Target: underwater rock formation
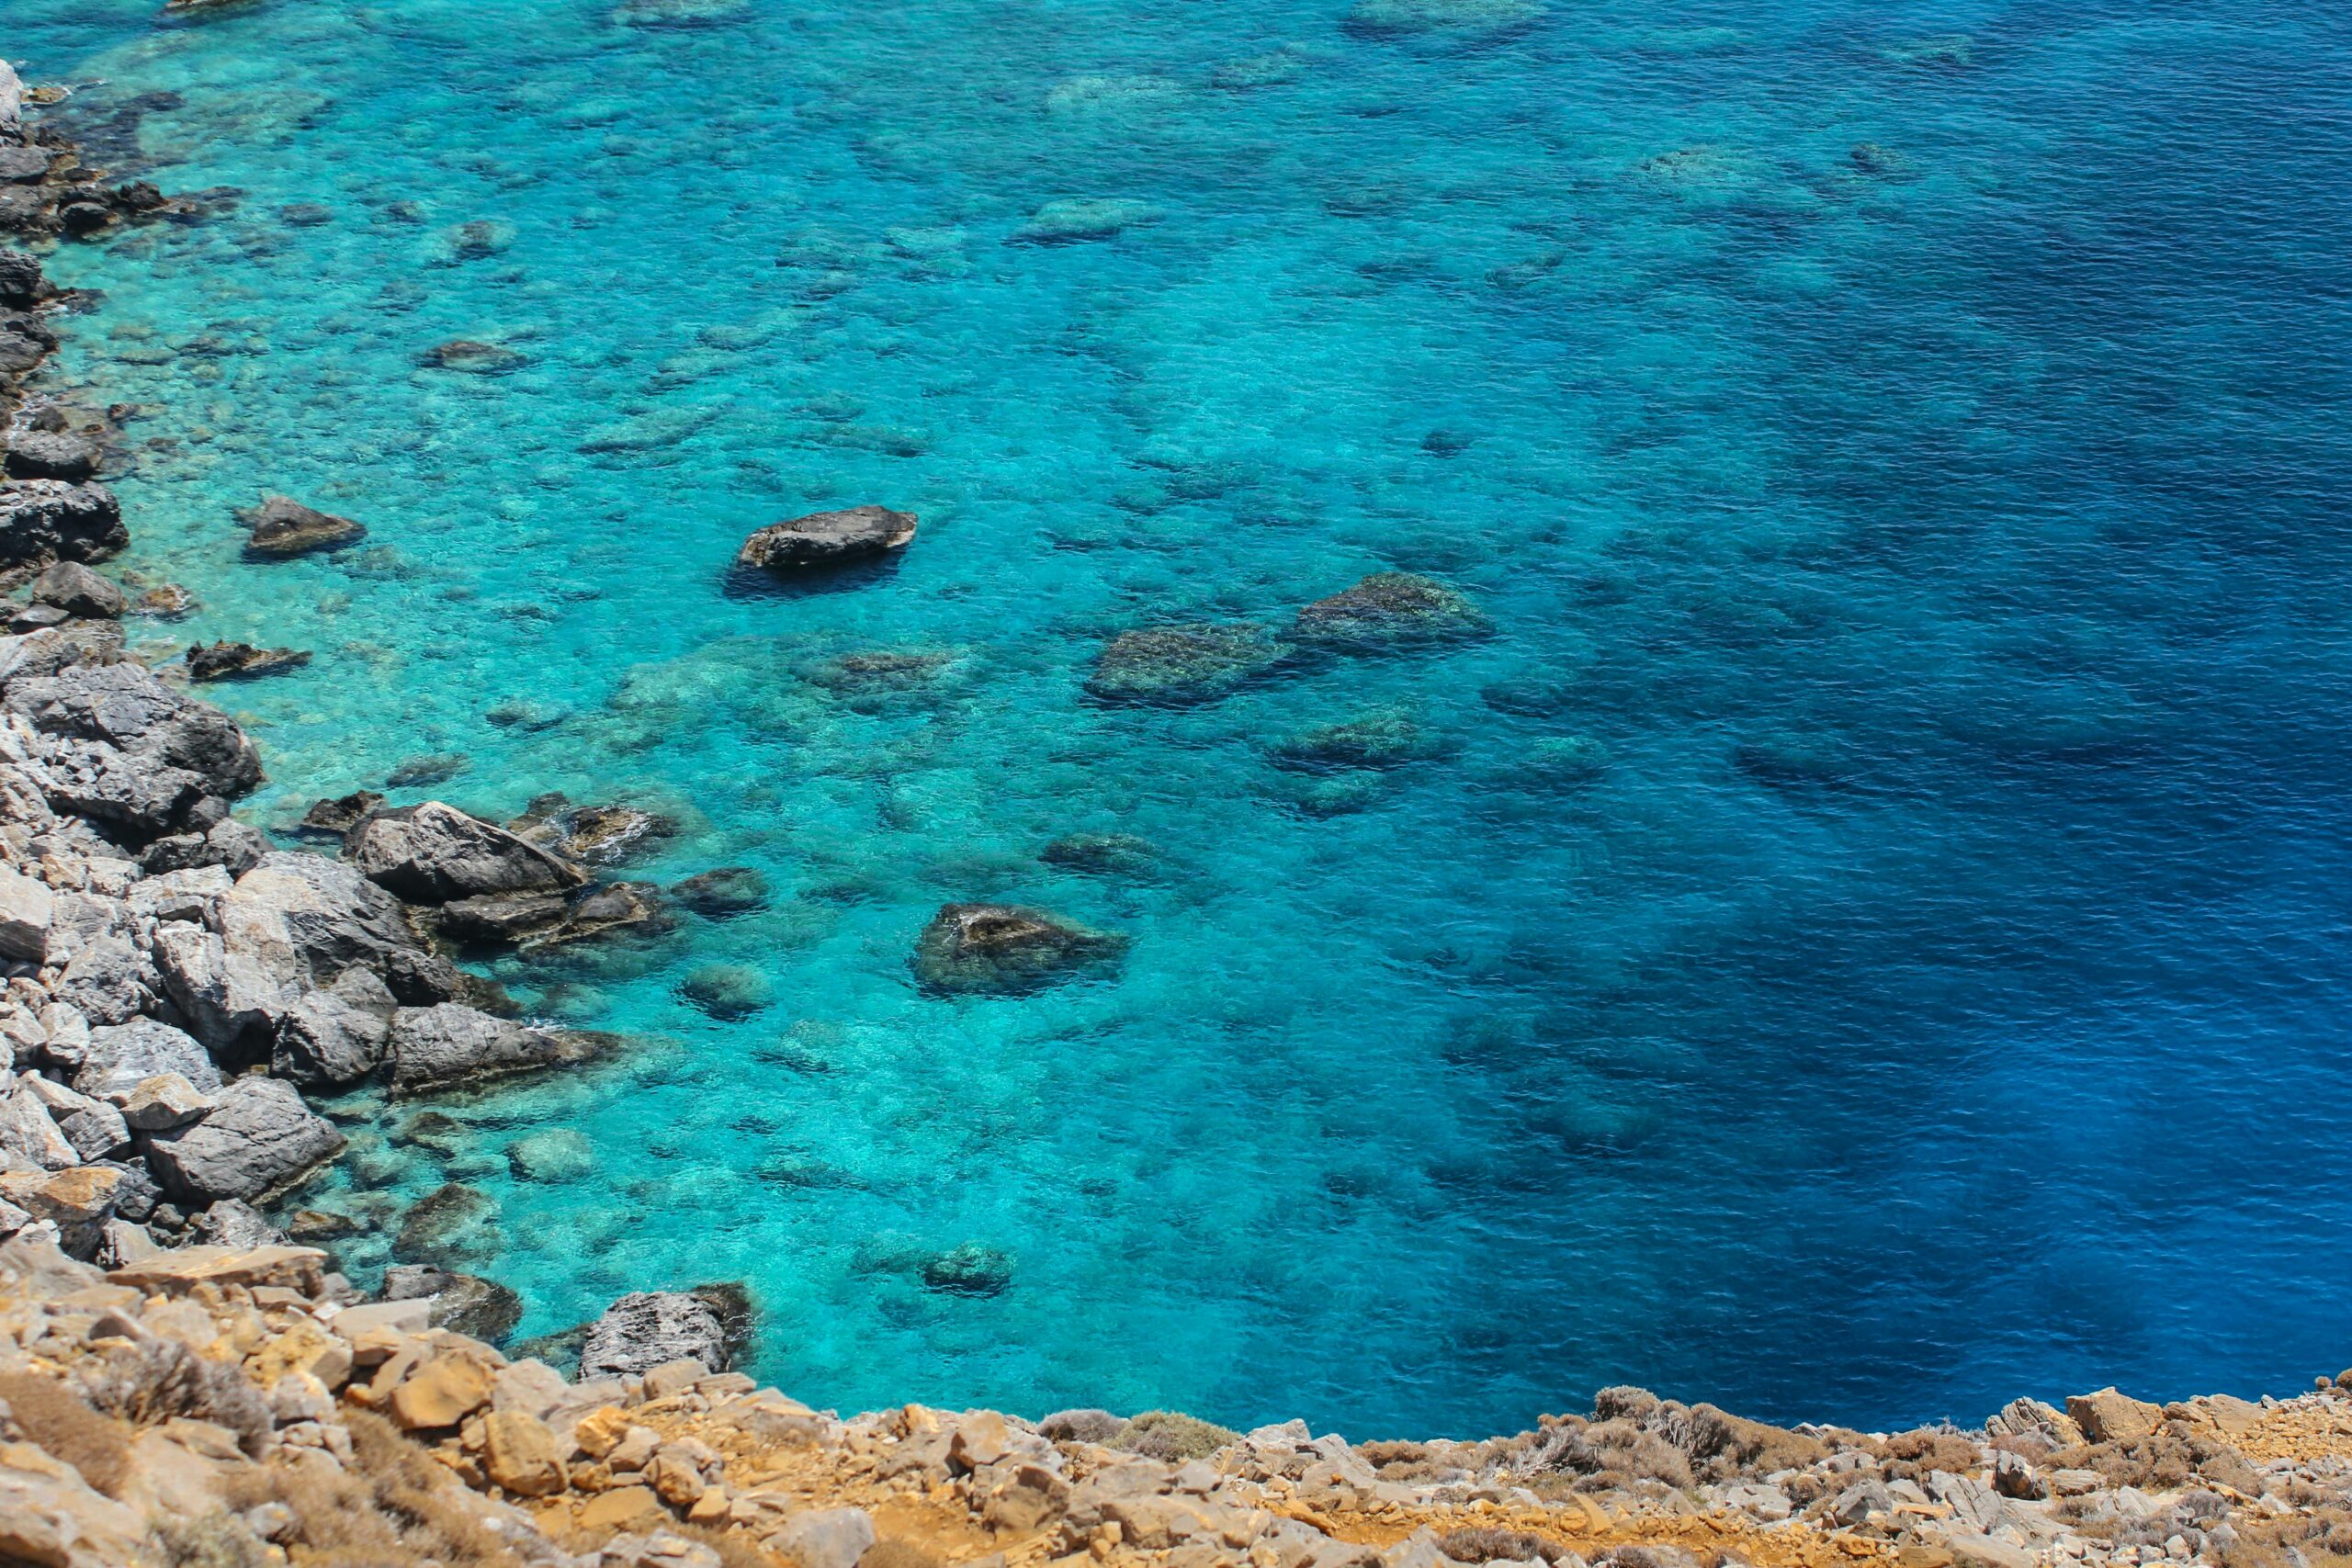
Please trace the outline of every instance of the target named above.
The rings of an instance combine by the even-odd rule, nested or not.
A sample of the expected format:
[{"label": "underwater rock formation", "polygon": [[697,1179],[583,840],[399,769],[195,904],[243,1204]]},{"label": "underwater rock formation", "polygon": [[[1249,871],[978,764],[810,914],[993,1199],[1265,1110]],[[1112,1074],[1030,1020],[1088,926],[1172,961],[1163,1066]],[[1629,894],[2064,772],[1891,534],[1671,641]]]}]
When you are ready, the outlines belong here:
[{"label": "underwater rock formation", "polygon": [[1220,695],[1280,663],[1293,649],[1264,626],[1250,623],[1197,623],[1136,629],[1121,634],[1105,646],[1086,688],[1100,698],[1122,701],[1200,701]]},{"label": "underwater rock formation", "polygon": [[921,934],[912,961],[913,971],[923,987],[943,994],[1018,994],[1070,978],[1092,967],[1115,962],[1128,944],[1124,937],[1093,931],[1041,911],[1014,906],[974,903],[944,905]]}]

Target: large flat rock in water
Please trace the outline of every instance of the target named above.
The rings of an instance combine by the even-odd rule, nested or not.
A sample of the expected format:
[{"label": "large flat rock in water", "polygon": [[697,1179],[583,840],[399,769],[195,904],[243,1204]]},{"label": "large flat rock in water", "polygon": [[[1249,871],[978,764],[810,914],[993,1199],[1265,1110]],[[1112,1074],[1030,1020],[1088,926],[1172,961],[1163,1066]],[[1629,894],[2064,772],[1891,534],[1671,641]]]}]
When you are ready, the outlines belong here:
[{"label": "large flat rock in water", "polygon": [[739,551],[738,565],[779,571],[823,566],[877,557],[903,548],[915,535],[918,517],[876,505],[816,513],[772,525],[752,534]]}]

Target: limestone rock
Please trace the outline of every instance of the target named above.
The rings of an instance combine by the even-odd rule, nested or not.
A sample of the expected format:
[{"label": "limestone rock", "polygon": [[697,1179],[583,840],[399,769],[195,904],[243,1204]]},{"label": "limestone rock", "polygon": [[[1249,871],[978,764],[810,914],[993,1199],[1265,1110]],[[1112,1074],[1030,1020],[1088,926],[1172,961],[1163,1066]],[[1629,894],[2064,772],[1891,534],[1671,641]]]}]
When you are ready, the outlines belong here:
[{"label": "limestone rock", "polygon": [[220,1089],[215,1109],[200,1122],[153,1134],[148,1157],[158,1179],[177,1199],[205,1202],[225,1198],[254,1199],[276,1190],[339,1152],[346,1140],[332,1124],[309,1111],[292,1086],[268,1078],[243,1077]]},{"label": "limestone rock", "polygon": [[584,1053],[572,1038],[524,1026],[458,1003],[446,1003],[427,1008],[405,1008],[394,1016],[390,1032],[390,1078],[396,1089],[412,1089],[529,1071],[579,1059]]},{"label": "limestone rock", "polygon": [[256,678],[307,666],[312,656],[305,649],[260,648],[246,643],[220,641],[209,645],[191,644],[183,657],[190,680],[200,682]]},{"label": "limestone rock", "polygon": [[811,514],[764,526],[749,536],[739,552],[738,566],[779,572],[829,566],[885,555],[904,548],[915,535],[918,518],[876,505],[862,506]]},{"label": "limestone rock", "polygon": [[429,1358],[393,1390],[390,1408],[393,1422],[406,1431],[450,1428],[489,1403],[493,1390],[495,1370],[479,1355],[452,1348]]},{"label": "limestone rock", "polygon": [[520,1321],[523,1310],[521,1299],[512,1289],[478,1276],[420,1264],[400,1264],[386,1269],[382,1293],[385,1300],[424,1300],[428,1304],[428,1323],[492,1345],[503,1342]]},{"label": "limestone rock", "polygon": [[152,1019],[140,1018],[121,1025],[92,1028],[85,1059],[72,1080],[78,1092],[103,1100],[130,1095],[145,1081],[162,1074],[175,1074],[194,1089],[208,1094],[220,1090],[223,1082],[217,1068],[200,1044],[185,1032]]},{"label": "limestone rock", "polygon": [[64,560],[48,567],[33,581],[30,597],[34,603],[57,607],[76,617],[110,619],[119,618],[127,608],[122,589],[79,561]]},{"label": "limestone rock", "polygon": [[151,951],[164,990],[186,1019],[192,1032],[216,1055],[247,1055],[271,1041],[291,999],[288,988],[263,953],[243,945],[232,953],[221,937],[196,923],[175,921],[158,927]]},{"label": "limestone rock", "polygon": [[2128,1442],[2154,1432],[2163,1420],[2161,1406],[2123,1395],[2111,1386],[2088,1394],[2067,1397],[2066,1413],[2092,1443]]},{"label": "limestone rock", "polygon": [[494,1410],[483,1419],[483,1470],[491,1481],[511,1494],[523,1496],[546,1496],[565,1489],[566,1477],[553,1431],[538,1416],[516,1411]]},{"label": "limestone rock", "polygon": [[447,961],[425,950],[397,899],[349,866],[310,852],[271,852],[239,878],[220,907],[221,938],[229,953],[250,953],[271,978],[293,990],[331,986],[355,965],[376,972],[399,999],[420,1005],[447,1000],[459,989],[457,973]]},{"label": "limestone rock", "polygon": [[0,1156],[12,1156],[15,1162],[47,1170],[65,1169],[81,1163],[79,1154],[56,1123],[46,1106],[28,1088],[18,1087],[0,1100]]},{"label": "limestone rock", "polygon": [[809,1509],[794,1515],[763,1542],[803,1568],[854,1568],[860,1558],[876,1543],[876,1530],[871,1516],[863,1508]]},{"label": "limestone rock", "polygon": [[276,1286],[315,1297],[322,1287],[322,1267],[326,1255],[319,1248],[288,1246],[239,1248],[200,1246],[175,1249],[116,1270],[107,1276],[112,1282],[164,1294],[184,1294],[201,1286]]},{"label": "limestone rock", "polygon": [[25,479],[0,483],[0,562],[15,565],[39,565],[63,558],[87,562],[105,558],[127,547],[130,540],[117,499],[103,485],[51,479]]},{"label": "limestone rock", "polygon": [[[52,675],[22,677],[8,681],[6,709],[28,716],[41,732],[88,744],[77,753],[92,767],[103,769],[104,756],[86,748],[109,749],[158,783],[138,795],[161,795],[177,802],[182,787],[193,788],[186,802],[209,795],[231,800],[250,791],[263,776],[257,751],[237,725],[218,709],[173,691],[139,663],[75,664]],[[149,817],[99,808],[92,813],[158,831],[175,814],[151,823]]]},{"label": "limestone rock", "polygon": [[499,827],[436,801],[418,806],[375,813],[356,827],[345,848],[350,860],[366,876],[402,897],[432,905],[484,895],[567,891],[587,880],[580,866]]},{"label": "limestone rock", "polygon": [[365,526],[354,521],[319,512],[282,495],[268,495],[248,517],[251,531],[246,550],[254,556],[269,558],[285,558],[345,547],[366,536]]},{"label": "limestone rock", "polygon": [[720,1314],[705,1296],[689,1292],[633,1292],[618,1299],[591,1326],[582,1350],[579,1371],[581,1380],[643,1373],[667,1362],[690,1358],[718,1371],[731,1365],[733,1346]]},{"label": "limestone rock", "polygon": [[355,1083],[374,1074],[390,1056],[390,1032],[387,1018],[356,1005],[333,991],[313,989],[303,994],[280,1018],[271,1055],[271,1070],[276,1076],[304,1086],[338,1087]]},{"label": "limestone rock", "polygon": [[53,914],[53,896],[46,884],[0,864],[0,955],[39,964],[43,959]]},{"label": "limestone rock", "polygon": [[112,1217],[116,1192],[125,1177],[118,1168],[93,1165],[46,1173],[17,1171],[0,1173],[0,1198],[27,1213],[34,1221],[46,1221],[57,1226],[60,1247],[68,1256],[87,1260],[96,1254],[107,1222]]}]

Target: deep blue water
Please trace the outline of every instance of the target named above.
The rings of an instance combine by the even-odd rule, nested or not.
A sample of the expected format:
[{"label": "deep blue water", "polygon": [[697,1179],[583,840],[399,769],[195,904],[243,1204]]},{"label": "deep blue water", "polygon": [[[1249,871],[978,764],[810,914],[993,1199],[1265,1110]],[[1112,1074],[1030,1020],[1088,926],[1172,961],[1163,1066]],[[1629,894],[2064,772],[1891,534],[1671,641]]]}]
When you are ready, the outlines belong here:
[{"label": "deep blue water", "polygon": [[[499,976],[544,1014],[664,1039],[612,1066],[446,1107],[475,1130],[452,1156],[372,1145],[333,1180],[413,1197],[456,1175],[502,1205],[482,1269],[526,1294],[528,1334],[576,1322],[623,1289],[747,1278],[764,1311],[758,1371],[820,1404],[1174,1405],[1239,1425],[1295,1415],[1361,1436],[1508,1430],[1620,1380],[1781,1418],[1974,1419],[2018,1393],[2285,1391],[2352,1360],[2348,767],[2352,13],[2279,4],[1450,1],[824,5],[653,0],[267,0],[188,24],[141,0],[5,0],[6,50],[35,77],[79,82],[73,123],[170,188],[240,187],[233,212],[61,254],[59,276],[103,290],[53,380],[137,403],[133,571],[194,587],[208,609],[154,639],[232,636],[316,649],[310,670],[230,694],[266,748],[268,821],[430,752],[470,759],[435,795],[506,813],[544,789],[661,806],[688,827],[641,875],[752,864],[775,890],[767,911]],[[1476,598],[1491,633],[1457,645],[1312,661],[1181,709],[1103,705],[1082,686],[1106,638],[1167,620],[1263,621],[1390,567],[1436,575]],[[1133,938],[1118,973],[1014,999],[923,996],[907,954],[942,901],[1034,902]],[[899,568],[798,595],[730,595],[723,567],[742,534],[781,515],[876,500],[923,516]],[[368,547],[292,565],[243,565],[233,511],[269,489],[363,519]],[[1285,737],[1370,714],[1416,727],[1396,766],[1317,774],[1274,765]],[[1087,876],[1036,858],[1073,831],[1136,833],[1158,852],[1148,875]],[[1011,1288],[982,1299],[923,1289],[922,1258],[968,1242],[1011,1257]],[[683,999],[684,976],[719,961],[760,970],[772,1004],[720,1022]],[[927,685],[860,693],[826,661],[872,647],[949,656]],[[520,1181],[505,1145],[555,1128],[594,1142],[588,1179]],[[418,367],[419,352],[453,336],[506,343],[529,363],[495,378]],[[1040,208],[1117,202],[1118,232],[1034,243]]]}]

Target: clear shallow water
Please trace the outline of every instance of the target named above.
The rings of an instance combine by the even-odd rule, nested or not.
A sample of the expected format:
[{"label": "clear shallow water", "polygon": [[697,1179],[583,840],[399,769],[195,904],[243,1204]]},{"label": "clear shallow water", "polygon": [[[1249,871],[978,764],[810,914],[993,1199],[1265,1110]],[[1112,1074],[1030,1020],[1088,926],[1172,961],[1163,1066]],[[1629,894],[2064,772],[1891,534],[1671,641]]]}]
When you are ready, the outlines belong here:
[{"label": "clear shallow water", "polygon": [[[943,5],[876,13],[756,0],[695,27],[629,26],[600,4],[263,4],[196,25],[159,24],[146,0],[10,0],[8,50],[171,188],[242,187],[233,215],[63,255],[60,276],[106,291],[54,379],[141,404],[131,568],[191,585],[209,608],[178,631],[315,649],[308,671],[223,693],[266,743],[271,820],[430,752],[471,759],[433,794],[499,813],[548,788],[675,810],[689,826],[641,875],[752,864],[775,889],[768,911],[501,977],[548,1013],[669,1041],[609,1067],[443,1107],[476,1130],[446,1161],[416,1148],[339,1175],[411,1198],[456,1174],[500,1203],[493,1274],[526,1295],[528,1334],[575,1323],[622,1289],[746,1278],[764,1310],[759,1371],[819,1404],[1170,1404],[1239,1424],[1298,1415],[1361,1435],[1504,1430],[1624,1379],[1761,1415],[1915,1421],[2115,1381],[2149,1394],[2290,1387],[2347,1354],[2346,887],[2346,202],[2352,21],[2288,6],[1557,6],[1507,31],[1351,28],[1345,6]],[[1107,637],[1161,620],[1265,620],[1387,567],[1438,574],[1477,598],[1493,635],[1443,649],[1324,661],[1179,711],[1099,706],[1081,685]],[[912,988],[906,955],[940,902],[987,896],[1044,904],[1134,938],[1119,976],[1015,999],[935,1000]],[[924,532],[895,572],[797,596],[729,597],[721,568],[743,533],[779,515],[874,500],[921,513]],[[232,511],[268,489],[364,519],[369,548],[292,565],[243,565]],[[1278,769],[1268,749],[1312,725],[1399,710],[1421,728],[1420,756],[1351,777]],[[1074,875],[1036,858],[1071,831],[1130,831],[1159,849],[1148,877]],[[1012,1288],[982,1300],[922,1290],[915,1261],[967,1241],[1011,1255]],[[680,998],[684,974],[714,961],[763,970],[774,1004],[720,1023]],[[872,647],[953,655],[928,687],[845,691],[825,661]],[[562,1127],[594,1140],[590,1180],[519,1181],[504,1145]],[[1114,237],[1025,243],[1038,209],[1069,198],[1136,203]],[[418,353],[453,336],[506,342],[530,363],[497,378],[419,368]],[[481,220],[503,250],[463,260],[447,231]],[[666,445],[583,452],[626,419]],[[1557,765],[1570,737],[1606,748],[1600,773]]]}]

